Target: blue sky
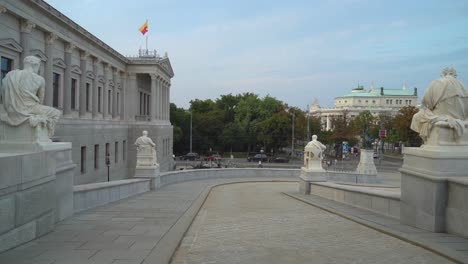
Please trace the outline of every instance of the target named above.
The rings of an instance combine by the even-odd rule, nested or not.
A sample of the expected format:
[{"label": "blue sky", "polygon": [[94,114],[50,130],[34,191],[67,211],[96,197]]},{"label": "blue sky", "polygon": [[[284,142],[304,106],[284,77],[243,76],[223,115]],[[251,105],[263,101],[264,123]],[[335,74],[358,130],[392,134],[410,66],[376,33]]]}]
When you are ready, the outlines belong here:
[{"label": "blue sky", "polygon": [[263,96],[269,94],[291,105],[305,109],[315,96],[323,106],[332,106],[334,97],[346,94],[359,83],[368,88],[372,81],[376,87],[400,88],[406,83],[408,87],[419,87],[420,96],[431,80],[438,78],[443,68],[447,66],[455,67],[462,82],[466,85],[468,80],[468,2],[464,0],[438,1],[377,1],[359,0],[305,1],[255,1],[251,0],[221,1],[169,1],[147,0],[132,1],[110,0],[47,0],[53,6],[124,55],[137,54],[137,50],[145,45],[145,38],[136,29],[149,19],[149,49],[155,49],[162,54],[167,50],[176,75],[171,85],[171,101],[182,107],[187,107],[192,99],[216,99],[220,94],[253,92]]}]

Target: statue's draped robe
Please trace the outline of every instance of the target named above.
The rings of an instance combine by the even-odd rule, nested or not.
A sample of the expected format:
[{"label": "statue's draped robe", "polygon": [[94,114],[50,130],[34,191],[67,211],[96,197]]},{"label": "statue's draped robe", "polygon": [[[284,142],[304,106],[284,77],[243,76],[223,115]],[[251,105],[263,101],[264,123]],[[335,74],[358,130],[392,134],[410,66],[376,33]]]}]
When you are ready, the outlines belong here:
[{"label": "statue's draped robe", "polygon": [[49,132],[49,136],[53,135],[56,123],[59,119],[61,114],[60,111],[54,108],[42,105],[38,93],[44,93],[44,79],[40,76],[30,71],[24,70],[15,70],[8,73],[2,82],[3,107],[0,107],[0,120],[12,126],[17,126],[29,119],[31,124],[35,126],[38,122],[42,122],[47,125]]},{"label": "statue's draped robe", "polygon": [[153,164],[157,164],[157,157],[155,148],[155,144],[152,140],[152,139],[146,136],[140,136],[135,142],[136,147],[137,145],[137,155],[140,153],[151,152],[151,153],[153,157]]},{"label": "statue's draped robe", "polygon": [[464,88],[462,83],[455,78],[449,75],[441,78],[432,82],[424,94],[421,102],[425,109],[423,109],[414,116],[411,126],[411,129],[419,133],[422,138],[425,139],[429,136],[431,130],[434,124],[439,121],[446,121],[454,129],[455,133],[458,137],[464,134],[464,124],[461,122],[468,118],[468,93]]}]

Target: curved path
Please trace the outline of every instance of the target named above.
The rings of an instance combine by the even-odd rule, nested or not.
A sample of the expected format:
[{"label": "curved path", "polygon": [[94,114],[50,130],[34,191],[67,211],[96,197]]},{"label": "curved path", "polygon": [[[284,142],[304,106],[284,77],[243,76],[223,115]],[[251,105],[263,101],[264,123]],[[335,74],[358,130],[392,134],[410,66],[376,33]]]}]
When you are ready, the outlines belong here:
[{"label": "curved path", "polygon": [[219,186],[213,189],[198,214],[173,258],[172,264],[199,263],[392,263],[451,263],[447,259],[428,251],[325,211],[298,201],[282,194],[282,192],[296,191],[298,183],[243,183]]}]

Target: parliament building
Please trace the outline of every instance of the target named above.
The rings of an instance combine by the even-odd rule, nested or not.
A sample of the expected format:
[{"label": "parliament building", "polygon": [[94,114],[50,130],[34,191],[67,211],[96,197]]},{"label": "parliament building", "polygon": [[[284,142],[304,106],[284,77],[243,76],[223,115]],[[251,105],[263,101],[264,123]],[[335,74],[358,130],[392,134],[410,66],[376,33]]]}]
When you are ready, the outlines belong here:
[{"label": "parliament building", "polygon": [[45,105],[54,107],[62,111],[63,116],[57,126],[53,141],[72,142],[72,154],[75,165],[74,185],[107,181],[108,171],[110,180],[126,179],[134,175],[136,155],[135,141],[141,134],[142,130],[147,130],[157,147],[157,157],[162,171],[172,170],[174,163],[172,156],[173,132],[169,116],[171,78],[175,77],[167,54],[161,56],[155,51],[140,51],[136,57],[125,57],[43,0],[7,0],[0,2],[0,40],[1,74],[2,79],[10,70],[22,68],[22,62],[25,57],[31,55],[37,56],[41,61],[39,74],[45,78]]}]

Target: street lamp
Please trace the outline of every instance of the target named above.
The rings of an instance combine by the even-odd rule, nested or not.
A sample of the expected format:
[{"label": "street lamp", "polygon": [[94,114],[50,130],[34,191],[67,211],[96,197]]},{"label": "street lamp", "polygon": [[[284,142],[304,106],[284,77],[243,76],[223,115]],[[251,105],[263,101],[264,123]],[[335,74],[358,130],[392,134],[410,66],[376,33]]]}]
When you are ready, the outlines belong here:
[{"label": "street lamp", "polygon": [[192,153],[192,113],[190,110],[190,153]]},{"label": "street lamp", "polygon": [[307,112],[307,137],[306,141],[309,142],[310,140],[310,123],[309,118],[310,114],[309,105],[307,105],[306,114]]},{"label": "street lamp", "polygon": [[291,153],[291,158],[293,157],[294,149],[294,126],[295,114],[293,111],[292,124],[292,138]]}]

